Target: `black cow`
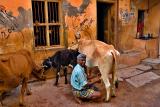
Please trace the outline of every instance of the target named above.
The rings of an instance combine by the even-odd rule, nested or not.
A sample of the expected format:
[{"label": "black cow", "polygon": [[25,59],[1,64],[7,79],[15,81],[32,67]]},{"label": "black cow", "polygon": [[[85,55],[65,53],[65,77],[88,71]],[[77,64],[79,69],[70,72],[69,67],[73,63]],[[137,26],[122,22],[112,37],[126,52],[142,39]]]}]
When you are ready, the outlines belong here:
[{"label": "black cow", "polygon": [[42,65],[44,68],[44,72],[50,68],[53,67],[57,69],[56,74],[56,81],[54,85],[58,85],[58,80],[60,75],[60,71],[61,67],[64,67],[63,71],[64,71],[65,80],[65,84],[69,83],[67,81],[67,70],[66,66],[71,65],[72,65],[73,68],[77,63],[77,60],[76,60],[79,53],[77,50],[65,49],[63,50],[57,51],[53,56],[49,57],[43,61]]}]

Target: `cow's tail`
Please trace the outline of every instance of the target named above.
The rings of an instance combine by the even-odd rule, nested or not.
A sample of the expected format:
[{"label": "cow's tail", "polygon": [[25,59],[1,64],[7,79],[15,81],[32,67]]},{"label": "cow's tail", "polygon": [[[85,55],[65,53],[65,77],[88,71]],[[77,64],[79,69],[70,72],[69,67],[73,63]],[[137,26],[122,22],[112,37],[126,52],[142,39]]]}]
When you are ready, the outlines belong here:
[{"label": "cow's tail", "polygon": [[[116,59],[117,58],[116,56],[117,56],[117,53],[115,53],[114,51],[113,52],[111,51],[111,53],[113,57],[113,65],[112,65],[112,85],[115,85],[113,87],[115,86],[116,88],[118,88],[118,77],[117,76],[116,68],[117,68],[117,59]],[[118,52],[118,51],[117,52]]]}]

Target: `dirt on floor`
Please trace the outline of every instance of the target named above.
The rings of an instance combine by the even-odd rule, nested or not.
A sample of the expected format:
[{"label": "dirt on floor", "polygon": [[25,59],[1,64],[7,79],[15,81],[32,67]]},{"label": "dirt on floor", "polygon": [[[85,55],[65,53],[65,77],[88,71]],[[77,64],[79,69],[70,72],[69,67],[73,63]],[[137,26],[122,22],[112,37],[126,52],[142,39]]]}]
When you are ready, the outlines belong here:
[{"label": "dirt on floor", "polygon": [[[116,97],[112,98],[110,102],[98,101],[97,102],[85,101],[84,100],[82,104],[77,104],[72,94],[71,88],[70,84],[64,84],[64,77],[61,77],[59,83],[57,87],[53,85],[55,80],[56,79],[52,79],[45,81],[36,82],[32,83],[29,83],[30,88],[31,86],[32,95],[28,96],[25,96],[25,101],[26,107],[159,107],[160,105],[160,79],[155,80],[150,83],[138,88],[136,88],[129,84],[125,81],[120,82],[119,85],[118,89],[116,91]],[[18,103],[19,91],[20,87],[19,87],[15,89],[3,100],[4,106],[2,107],[18,107]],[[103,84],[98,83],[97,85],[103,94],[105,93]],[[156,70],[152,72],[154,72],[159,75],[160,71]]]}]

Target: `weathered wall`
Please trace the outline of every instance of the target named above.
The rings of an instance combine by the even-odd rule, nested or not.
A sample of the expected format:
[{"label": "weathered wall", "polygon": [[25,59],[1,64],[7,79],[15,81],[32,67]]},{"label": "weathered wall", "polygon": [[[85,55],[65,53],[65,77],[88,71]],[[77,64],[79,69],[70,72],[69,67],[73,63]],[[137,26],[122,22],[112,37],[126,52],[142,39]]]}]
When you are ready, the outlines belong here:
[{"label": "weathered wall", "polygon": [[132,48],[133,44],[133,40],[135,37],[136,33],[137,17],[136,7],[135,6],[131,9],[130,5],[131,6],[130,0],[120,0],[119,3],[119,19],[118,34],[120,36],[119,39],[119,49],[123,51],[124,50],[126,50]]},{"label": "weathered wall", "polygon": [[33,28],[31,13],[31,1],[29,0],[8,0],[1,0],[0,3],[0,52],[1,54],[11,52],[18,50],[22,48],[27,48],[28,50],[32,50],[33,46],[33,37],[32,30],[33,32],[32,26]]},{"label": "weathered wall", "polygon": [[[133,44],[135,37],[136,39],[137,25],[138,13],[138,9],[145,10],[144,17],[144,34],[152,33],[153,35],[153,37],[157,37],[159,33],[160,21],[160,14],[158,13],[160,8],[160,1],[156,0],[154,2],[151,0],[145,0],[141,1],[133,0],[132,1],[131,3],[130,0],[120,0],[119,3],[119,26],[118,33],[120,36],[120,40],[119,38],[120,45],[119,45],[121,50],[123,51],[125,50],[129,50],[134,48],[134,42]],[[157,56],[157,51],[156,49],[153,53],[155,54],[151,56],[153,57]],[[155,45],[149,46],[157,49],[158,44],[153,44]]]},{"label": "weathered wall", "polygon": [[160,0],[159,3],[158,1],[156,5],[155,3],[155,5],[151,3],[149,9],[147,13],[146,11],[146,15],[145,13],[146,16],[145,23],[145,33],[152,33],[154,37],[157,37],[159,33],[160,25],[160,12],[159,14],[160,6]]},{"label": "weathered wall", "polygon": [[[26,48],[33,51],[34,43],[33,26],[32,17],[31,4],[31,0],[12,0],[12,4],[10,0],[0,0],[0,54],[10,52],[21,49],[22,48]],[[97,8],[96,4],[97,0],[62,0],[62,6],[64,22],[64,27],[65,31],[64,36],[68,44],[71,45],[75,38],[74,35],[78,33],[80,33],[82,37],[82,38],[91,39],[96,39],[97,37],[97,16],[96,8]],[[134,40],[136,36],[137,28],[137,23],[138,9],[148,9],[148,0],[131,0],[134,2],[130,2],[130,0],[119,0],[119,19],[118,36],[119,40],[117,40],[117,41],[119,45],[119,49],[123,50],[127,50],[133,48]],[[151,4],[149,9],[150,10],[145,12],[145,26],[144,33],[153,33],[153,36],[156,37],[158,36],[160,24],[160,16],[159,11],[160,7],[160,3],[158,1],[158,4],[154,5]],[[46,58],[46,57],[52,55],[55,51],[59,50],[55,48],[51,50],[35,51],[35,58],[36,60],[40,60]],[[156,1],[158,0],[154,0],[154,2]],[[150,0],[151,3],[152,0]]]},{"label": "weathered wall", "polygon": [[[1,0],[0,3],[0,53],[3,54],[21,49],[22,48],[26,48],[34,53],[34,57],[37,62],[41,61],[45,58],[54,54],[54,52],[60,49],[61,48],[50,49],[34,50],[34,42],[33,27],[31,5],[31,0],[12,0],[12,4],[10,0]],[[77,32],[81,34],[82,38],[88,38],[88,39],[92,38],[96,39],[96,0],[62,0],[62,8],[64,17],[63,17],[65,22],[64,25],[65,31],[64,36],[65,34],[65,39],[67,39],[67,41],[70,45],[74,40],[74,36]]]},{"label": "weathered wall", "polygon": [[76,34],[80,33],[82,38],[91,39],[89,38],[95,39],[96,37],[96,0],[64,0],[63,4],[63,8],[65,17],[65,23],[66,37],[67,35],[69,46],[74,40],[75,42],[75,34]]},{"label": "weathered wall", "polygon": [[[66,42],[65,45],[70,46],[75,40],[75,34],[76,34],[80,33],[82,38],[90,39],[91,38],[95,39],[96,37],[96,0],[62,0],[62,9],[64,24],[64,38]],[[37,62],[37,63],[41,63],[43,59],[47,58],[47,57],[52,55],[57,51],[63,49],[61,48],[51,48],[53,49],[40,50],[35,52],[35,58]]]},{"label": "weathered wall", "polygon": [[154,58],[158,56],[159,54],[160,56],[160,49],[159,51],[160,47],[160,38],[159,40],[160,36],[160,16],[159,12],[160,8],[160,1],[158,0],[154,0],[156,1],[150,1],[149,4],[149,8],[147,12],[145,14],[146,19],[145,20],[145,24],[144,29],[145,27],[144,32],[145,34],[149,33],[153,34],[153,38],[154,36],[158,41],[159,42],[154,42],[154,44],[149,47],[152,47],[152,50],[149,54],[149,56]]}]

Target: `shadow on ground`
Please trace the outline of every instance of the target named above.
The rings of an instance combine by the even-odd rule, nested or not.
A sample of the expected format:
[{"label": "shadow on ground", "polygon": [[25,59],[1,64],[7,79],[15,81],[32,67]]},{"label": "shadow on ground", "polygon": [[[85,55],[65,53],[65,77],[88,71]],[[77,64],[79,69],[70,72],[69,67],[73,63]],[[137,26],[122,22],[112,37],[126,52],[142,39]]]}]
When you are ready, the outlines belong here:
[{"label": "shadow on ground", "polygon": [[[132,107],[159,107],[160,103],[160,79],[155,80],[150,83],[145,85],[138,88],[136,88],[132,86],[125,81],[120,82],[119,87],[116,91],[117,96],[116,97],[111,99],[111,101],[107,103],[102,101],[96,102],[84,101],[81,105],[76,103],[72,94],[70,84],[65,85],[64,83],[64,79],[65,78],[61,77],[59,82],[59,86],[57,87],[53,85],[54,81],[54,79],[50,79],[46,81],[37,82],[31,83],[29,83],[30,88],[31,86],[32,95],[28,96],[25,96],[25,101],[26,107],[83,107]],[[19,88],[17,88],[11,92],[10,95],[5,98],[3,102],[4,103],[4,107],[18,107],[18,102]],[[105,93],[103,84],[97,84],[97,85],[103,93]],[[156,74],[160,74],[158,70],[156,70],[152,72],[155,72]]]}]

